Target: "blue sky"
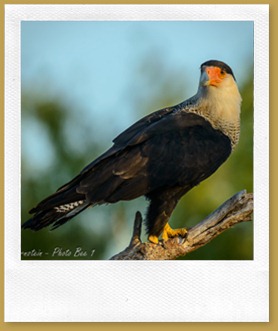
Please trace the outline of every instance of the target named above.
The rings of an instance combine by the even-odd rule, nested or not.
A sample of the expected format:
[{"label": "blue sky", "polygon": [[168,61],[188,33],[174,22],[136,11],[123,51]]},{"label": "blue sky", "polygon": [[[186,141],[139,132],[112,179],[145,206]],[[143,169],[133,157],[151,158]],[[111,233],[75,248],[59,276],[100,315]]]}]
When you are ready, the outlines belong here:
[{"label": "blue sky", "polygon": [[[137,22],[131,21],[119,22],[109,21],[87,22],[24,21],[21,26],[21,67],[22,89],[42,94],[50,98],[61,97],[88,121],[94,121],[96,129],[100,132],[109,130],[109,124],[115,121],[118,132],[112,132],[108,138],[110,142],[118,133],[136,120],[134,105],[131,106],[127,93],[139,94],[147,99],[156,88],[142,85],[136,84],[138,69],[147,58],[153,61],[162,58],[163,66],[178,74],[179,81],[184,81],[186,88],[183,99],[190,97],[196,92],[199,78],[199,70],[200,64],[210,59],[222,60],[231,66],[237,79],[239,86],[242,86],[253,64],[253,23],[249,21],[157,21],[151,22],[145,21]],[[31,130],[25,136],[23,126],[23,153],[25,141],[31,151],[36,151],[43,138],[39,140],[33,138]],[[145,112],[151,112],[158,109],[150,109]],[[162,107],[170,105],[158,105]]]},{"label": "blue sky", "polygon": [[[223,21],[213,22],[174,21],[162,22],[110,22],[81,22],[27,21],[21,23],[21,74],[22,90],[35,95],[41,95],[45,99],[59,99],[69,105],[68,109],[85,122],[103,146],[110,147],[114,137],[146,113],[171,105],[159,103],[155,106],[143,108],[162,94],[160,80],[170,79],[171,91],[179,90],[175,103],[181,102],[197,92],[200,65],[207,60],[214,59],[222,60],[231,66],[237,79],[240,88],[243,85],[253,66],[253,22],[227,22]],[[50,166],[54,156],[45,131],[36,122],[30,121],[22,121],[22,153],[29,176],[36,176],[43,171],[46,177],[51,173]],[[83,147],[89,158],[91,153],[92,132],[80,132],[77,127],[71,127],[65,139],[79,148]],[[90,223],[94,231],[106,231],[106,222],[102,222],[104,210],[95,208],[91,211],[94,222]],[[135,211],[144,208],[136,206],[136,210],[130,203],[126,219],[132,219]],[[125,228],[126,241],[130,238],[130,228]],[[149,67],[146,63],[151,63],[153,72],[150,76]],[[123,249],[122,244],[125,240],[120,240],[118,250]],[[80,170],[87,165],[81,163]],[[57,183],[58,187],[64,183]],[[108,251],[107,256],[111,255]]]}]

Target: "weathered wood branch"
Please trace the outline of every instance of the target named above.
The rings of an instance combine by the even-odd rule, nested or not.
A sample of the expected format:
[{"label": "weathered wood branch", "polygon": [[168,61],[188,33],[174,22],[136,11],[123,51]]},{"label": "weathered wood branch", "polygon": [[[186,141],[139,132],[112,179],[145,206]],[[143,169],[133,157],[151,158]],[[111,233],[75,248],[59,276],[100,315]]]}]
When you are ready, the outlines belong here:
[{"label": "weathered wood branch", "polygon": [[137,212],[135,217],[133,235],[130,244],[126,249],[112,257],[111,260],[170,260],[175,259],[180,256],[183,256],[203,246],[222,233],[222,232],[239,223],[249,221],[252,219],[253,207],[253,194],[242,191],[233,196],[202,221],[195,226],[188,230],[187,237],[185,238],[177,237],[169,239],[168,241],[162,244],[155,244],[148,242],[143,243],[140,238],[142,222],[142,216],[140,212]]}]

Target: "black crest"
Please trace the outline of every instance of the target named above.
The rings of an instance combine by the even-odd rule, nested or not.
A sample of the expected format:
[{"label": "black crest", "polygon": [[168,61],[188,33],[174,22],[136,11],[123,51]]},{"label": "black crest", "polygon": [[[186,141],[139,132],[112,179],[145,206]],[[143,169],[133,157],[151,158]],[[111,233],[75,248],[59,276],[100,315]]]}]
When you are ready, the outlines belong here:
[{"label": "black crest", "polygon": [[227,73],[232,75],[235,80],[236,80],[232,70],[227,64],[221,61],[215,60],[210,60],[205,62],[201,65],[201,69],[204,66],[214,66],[218,67],[223,70]]}]

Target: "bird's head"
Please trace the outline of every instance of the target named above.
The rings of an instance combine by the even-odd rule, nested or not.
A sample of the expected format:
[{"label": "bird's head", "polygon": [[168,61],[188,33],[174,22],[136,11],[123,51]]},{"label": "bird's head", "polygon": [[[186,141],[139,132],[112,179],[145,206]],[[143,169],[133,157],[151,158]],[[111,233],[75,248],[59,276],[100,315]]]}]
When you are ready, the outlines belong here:
[{"label": "bird's head", "polygon": [[235,77],[232,70],[228,65],[223,62],[215,60],[211,60],[201,64],[201,68],[200,87],[205,87],[220,88],[225,85],[234,84],[235,84]]},{"label": "bird's head", "polygon": [[215,107],[218,103],[219,107],[226,105],[230,105],[230,111],[237,111],[240,106],[241,102],[241,98],[236,81],[235,77],[232,70],[228,65],[223,62],[216,60],[209,60],[201,65],[201,73],[198,92],[197,94],[199,98],[205,100]]},{"label": "bird's head", "polygon": [[201,65],[201,73],[198,91],[195,97],[199,106],[199,113],[203,116],[216,128],[220,130],[230,137],[233,142],[233,146],[237,143],[239,134],[240,109],[241,105],[241,96],[239,92],[235,77],[231,68],[223,62],[215,60],[209,60]]}]

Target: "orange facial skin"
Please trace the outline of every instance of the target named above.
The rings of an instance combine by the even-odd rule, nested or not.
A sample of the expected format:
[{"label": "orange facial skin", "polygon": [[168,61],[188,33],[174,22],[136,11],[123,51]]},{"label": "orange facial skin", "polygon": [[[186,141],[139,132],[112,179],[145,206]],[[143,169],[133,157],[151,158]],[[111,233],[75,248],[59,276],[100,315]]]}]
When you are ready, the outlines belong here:
[{"label": "orange facial skin", "polygon": [[224,71],[222,71],[219,67],[209,66],[211,67],[206,67],[205,70],[209,78],[207,85],[209,85],[217,87],[222,81],[225,76],[226,75]]}]

